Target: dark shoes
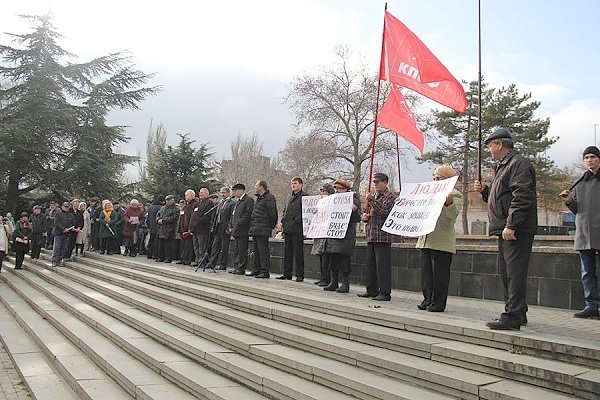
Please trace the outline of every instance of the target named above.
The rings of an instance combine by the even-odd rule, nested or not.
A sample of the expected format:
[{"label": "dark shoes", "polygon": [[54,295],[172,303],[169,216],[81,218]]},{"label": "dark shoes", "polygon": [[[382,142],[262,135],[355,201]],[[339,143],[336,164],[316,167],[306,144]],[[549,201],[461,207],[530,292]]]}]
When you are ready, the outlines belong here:
[{"label": "dark shoes", "polygon": [[372,292],[368,292],[368,291],[366,292],[357,294],[358,297],[365,298],[369,298],[378,296],[378,293]]},{"label": "dark shoes", "polygon": [[391,299],[391,295],[387,294],[386,294],[381,293],[376,296],[372,298],[373,300],[378,301],[390,301]]},{"label": "dark shoes", "polygon": [[487,323],[486,324],[487,327],[493,330],[520,330],[521,323],[520,322],[516,323],[498,319],[495,320]]},{"label": "dark shoes", "polygon": [[292,278],[292,276],[287,276],[284,275],[280,276],[274,279],[281,280],[291,280]]},{"label": "dark shoes", "polygon": [[236,269],[232,271],[229,272],[235,275],[245,275],[245,271],[240,269]]},{"label": "dark shoes", "polygon": [[330,281],[319,281],[318,284],[319,287],[325,287],[329,285],[330,283]]},{"label": "dark shoes", "polygon": [[335,290],[338,293],[348,293],[349,291],[349,284],[347,283],[342,283],[339,288]]},{"label": "dark shoes", "polygon": [[270,275],[267,273],[262,273],[255,275],[255,278],[263,279],[267,279],[270,278]]},{"label": "dark shoes", "polygon": [[330,283],[329,285],[323,288],[323,290],[328,291],[336,291],[338,288],[338,284],[336,283]]},{"label": "dark shoes", "polygon": [[423,300],[423,302],[421,304],[417,305],[417,308],[420,310],[426,310],[429,305],[431,305],[431,302],[428,300]]},{"label": "dark shoes", "polygon": [[245,275],[248,276],[256,276],[260,274],[259,272],[255,271],[249,271],[245,272]]},{"label": "dark shoes", "polygon": [[295,282],[302,282],[304,281],[304,277],[296,277]]},{"label": "dark shoes", "polygon": [[574,314],[574,317],[579,318],[594,318],[599,317],[599,313],[598,309],[595,309],[586,307],[585,309],[581,311]]},{"label": "dark shoes", "polygon": [[434,304],[430,304],[432,305],[427,306],[427,311],[432,312],[444,312],[445,308],[441,306]]}]

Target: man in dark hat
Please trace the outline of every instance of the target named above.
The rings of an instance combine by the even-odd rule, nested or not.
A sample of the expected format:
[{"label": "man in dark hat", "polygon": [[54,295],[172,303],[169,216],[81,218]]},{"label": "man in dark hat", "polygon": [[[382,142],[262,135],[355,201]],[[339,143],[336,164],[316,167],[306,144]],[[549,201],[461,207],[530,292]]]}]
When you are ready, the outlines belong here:
[{"label": "man in dark hat", "polygon": [[27,212],[22,212],[19,219],[16,223],[15,229],[13,233],[13,249],[15,253],[15,269],[22,269],[22,267],[25,255],[30,249],[30,243],[32,235],[32,228],[29,220],[29,216]]},{"label": "man in dark hat", "polygon": [[231,235],[234,239],[236,245],[234,255],[234,270],[229,272],[238,275],[244,275],[247,264],[248,252],[249,232],[252,212],[254,207],[254,201],[245,192],[245,186],[241,182],[232,187],[234,196],[237,200],[233,208],[232,215],[230,221],[230,227]]},{"label": "man in dark hat", "polygon": [[39,259],[40,254],[41,250],[45,243],[45,238],[48,227],[47,219],[46,215],[41,212],[41,206],[35,205],[33,208],[33,213],[31,217],[32,229],[33,229],[31,241],[31,259]]},{"label": "man in dark hat", "polygon": [[61,204],[60,210],[54,214],[54,220],[53,231],[54,239],[52,261],[52,266],[56,267],[62,264],[67,249],[69,238],[69,234],[75,230],[75,221],[74,214],[70,212],[71,205],[67,200]]},{"label": "man in dark hat", "polygon": [[362,220],[366,223],[366,238],[367,242],[366,267],[366,292],[357,295],[360,297],[370,297],[378,301],[391,301],[391,251],[392,235],[382,230],[383,225],[392,209],[393,208],[396,196],[388,188],[389,177],[383,173],[377,173],[373,175],[374,193],[370,192],[366,195],[367,205],[362,216]]},{"label": "man in dark hat", "polygon": [[489,186],[478,181],[474,182],[474,189],[482,194],[483,200],[488,203],[488,212],[490,224],[489,235],[498,237],[499,254],[497,261],[504,288],[505,302],[505,310],[499,318],[486,324],[492,330],[518,330],[527,323],[526,291],[528,266],[534,237],[537,227],[537,203],[535,170],[529,161],[515,151],[511,132],[503,127],[493,131],[484,141],[493,160],[497,162],[494,179]]},{"label": "man in dark hat", "polygon": [[583,159],[588,169],[578,181],[573,185],[571,189],[562,191],[559,196],[564,200],[566,205],[576,216],[575,223],[576,229],[574,247],[580,254],[581,278],[584,291],[585,308],[581,311],[574,314],[575,318],[597,318],[599,314],[600,298],[598,292],[598,287],[596,269],[596,254],[600,253],[600,200],[600,172],[600,150],[595,146],[588,146],[583,153]]}]

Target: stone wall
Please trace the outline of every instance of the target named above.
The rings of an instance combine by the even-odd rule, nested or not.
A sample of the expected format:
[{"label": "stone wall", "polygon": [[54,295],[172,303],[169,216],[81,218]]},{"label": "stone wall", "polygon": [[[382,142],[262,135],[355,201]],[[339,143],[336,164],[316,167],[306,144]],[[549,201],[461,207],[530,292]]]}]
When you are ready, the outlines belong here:
[{"label": "stone wall", "polygon": [[[573,309],[583,309],[583,292],[580,278],[578,253],[566,247],[546,247],[536,245],[533,250],[527,286],[527,304]],[[488,244],[478,244],[474,245],[459,245],[452,262],[449,295],[494,300],[503,300],[501,279],[496,266],[496,246]],[[412,243],[393,244],[392,251],[392,288],[420,292],[420,251],[415,249]],[[357,243],[352,262],[351,284],[363,286],[365,274],[365,243]],[[306,240],[304,245],[305,261],[305,277],[309,279],[319,277],[319,258],[310,254],[312,241]],[[283,241],[272,239],[271,244],[272,272],[282,273]]]}]

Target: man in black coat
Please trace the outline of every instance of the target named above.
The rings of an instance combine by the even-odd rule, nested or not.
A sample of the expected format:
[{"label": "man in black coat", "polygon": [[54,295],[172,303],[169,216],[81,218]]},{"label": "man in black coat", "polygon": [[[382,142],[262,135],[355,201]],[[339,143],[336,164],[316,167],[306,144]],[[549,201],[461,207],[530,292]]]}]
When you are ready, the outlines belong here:
[{"label": "man in black coat", "polygon": [[54,240],[53,244],[52,267],[56,267],[62,264],[67,249],[69,238],[69,234],[74,231],[74,227],[75,223],[74,214],[69,211],[71,206],[70,202],[63,202],[60,207],[60,211],[55,212],[54,216],[53,229]]},{"label": "man in black coat", "polygon": [[178,224],[179,216],[179,208],[175,203],[175,199],[173,195],[168,195],[165,199],[166,204],[161,208],[156,217],[156,221],[158,225],[158,239],[159,243],[158,248],[158,257],[157,261],[161,262],[170,263],[174,258],[174,248],[175,236]]},{"label": "man in black coat", "polygon": [[196,266],[205,259],[205,252],[209,251],[209,238],[210,234],[211,220],[209,211],[213,205],[209,198],[210,193],[207,188],[201,188],[199,191],[199,201],[194,208],[192,212],[189,224],[189,229],[192,234],[195,259],[191,264],[192,266]]},{"label": "man in black coat", "polygon": [[150,235],[148,244],[147,253],[147,259],[158,259],[158,240],[157,236],[158,232],[158,225],[156,219],[157,214],[164,205],[165,203],[165,197],[161,195],[155,196],[155,200],[148,210],[147,222],[149,234]]},{"label": "man in black coat", "polygon": [[293,263],[295,259],[296,271],[296,281],[301,283],[304,279],[304,262],[303,241],[304,237],[303,233],[302,216],[302,197],[308,195],[302,190],[303,182],[301,178],[296,177],[291,180],[291,185],[292,193],[284,210],[282,219],[282,223],[284,238],[284,250],[283,275],[275,279],[282,279],[291,280],[293,271]]},{"label": "man in black coat", "polygon": [[31,259],[39,259],[41,248],[44,246],[46,239],[45,237],[47,233],[48,225],[47,218],[45,214],[41,213],[41,208],[38,204],[33,207],[33,214],[31,215],[31,219],[32,227],[33,231],[31,241]]},{"label": "man in black coat", "polygon": [[177,264],[191,265],[196,259],[193,242],[193,239],[190,228],[190,222],[194,209],[196,209],[199,201],[194,191],[190,189],[185,192],[184,197],[185,203],[182,209],[180,210],[180,214],[178,230],[181,236],[181,246],[182,246],[180,259]]},{"label": "man in black coat", "polygon": [[232,187],[234,195],[237,199],[233,209],[229,227],[236,245],[234,256],[234,270],[229,272],[238,275],[244,275],[247,265],[248,251],[249,233],[251,217],[254,205],[254,201],[245,193],[245,186],[241,182]]},{"label": "man in black coat", "polygon": [[258,278],[270,278],[270,259],[269,238],[277,223],[278,215],[275,197],[268,190],[266,181],[261,180],[256,182],[255,187],[256,201],[252,212],[249,233],[253,237],[254,257],[254,271],[247,273],[246,275]]},{"label": "man in black coat", "polygon": [[475,180],[474,189],[481,192],[483,200],[488,203],[489,208],[488,212],[490,223],[489,236],[498,236],[499,253],[497,261],[504,288],[505,300],[505,310],[498,319],[485,324],[492,330],[519,330],[521,325],[527,324],[527,309],[526,298],[527,274],[534,236],[537,229],[537,202],[535,170],[529,161],[515,151],[511,132],[503,127],[492,132],[484,142],[493,159],[498,162],[493,180],[490,187]]},{"label": "man in black coat", "polygon": [[231,190],[227,187],[223,187],[220,191],[221,199],[218,204],[211,222],[211,231],[213,239],[211,246],[209,263],[207,264],[207,268],[213,268],[216,270],[226,270],[229,247],[231,240],[231,233],[228,229],[234,204],[234,200],[230,198]]}]

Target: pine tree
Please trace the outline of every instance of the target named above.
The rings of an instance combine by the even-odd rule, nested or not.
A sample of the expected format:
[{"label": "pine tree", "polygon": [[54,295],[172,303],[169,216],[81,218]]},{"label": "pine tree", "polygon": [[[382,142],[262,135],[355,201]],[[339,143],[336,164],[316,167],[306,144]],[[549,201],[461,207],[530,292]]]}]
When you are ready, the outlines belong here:
[{"label": "pine tree", "polygon": [[84,63],[72,63],[67,61],[76,57],[62,48],[57,42],[61,36],[53,26],[50,16],[24,16],[31,21],[33,30],[29,33],[10,35],[18,47],[0,45],[0,146],[3,150],[3,156],[0,160],[0,170],[5,172],[7,209],[17,210],[21,197],[36,189],[48,190],[59,196],[82,194],[114,195],[120,188],[119,178],[124,165],[132,161],[131,157],[114,154],[114,146],[127,141],[122,127],[105,125],[108,112],[116,108],[136,109],[141,101],[158,91],[159,87],[143,87],[152,76],[132,68],[128,54],[119,52],[100,57]]},{"label": "pine tree", "polygon": [[[535,118],[534,114],[541,104],[538,100],[533,102],[531,93],[521,95],[514,84],[497,89],[488,87],[484,82],[482,88],[482,130],[484,138],[494,127],[505,127],[512,130],[516,149],[534,164],[540,188],[545,181],[554,179],[555,171],[553,161],[545,157],[545,151],[558,139],[548,137],[549,119]],[[469,105],[465,113],[461,114],[454,111],[433,111],[433,118],[429,128],[439,139],[439,143],[435,150],[424,154],[420,160],[440,164],[451,164],[459,171],[462,183],[461,191],[465,199],[469,198],[469,183],[476,179],[478,174],[477,154],[478,146],[478,128],[477,81],[469,83],[469,89],[466,93]],[[462,213],[463,232],[468,235],[468,201],[464,201]],[[484,148],[482,155],[482,162],[485,168],[491,166],[492,162]],[[544,203],[550,191],[539,191],[540,203]]]}]

